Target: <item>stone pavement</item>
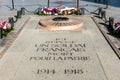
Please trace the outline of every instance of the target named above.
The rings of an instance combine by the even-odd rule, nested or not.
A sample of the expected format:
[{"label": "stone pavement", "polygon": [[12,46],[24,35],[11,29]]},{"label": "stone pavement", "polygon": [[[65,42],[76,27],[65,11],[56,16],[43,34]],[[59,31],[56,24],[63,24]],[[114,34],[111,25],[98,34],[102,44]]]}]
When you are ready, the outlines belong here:
[{"label": "stone pavement", "polygon": [[[0,6],[1,4],[0,8],[1,12],[0,10],[0,17],[1,15],[0,20],[3,20],[8,18],[8,17],[16,15],[16,11],[12,11],[10,10],[11,6],[11,1],[7,0],[2,1],[2,0],[1,1]],[[32,9],[34,9],[38,7],[40,6],[44,6],[47,5],[47,1],[42,0],[42,2],[37,0],[33,2],[34,1],[27,2],[29,1],[25,0],[23,1],[15,1],[15,6],[18,10],[19,9],[24,6],[26,7],[30,7],[28,8],[29,10],[32,6]],[[119,13],[120,11],[119,4],[118,0],[110,0],[110,5],[108,9],[106,9],[107,13],[107,18],[112,16],[113,17],[117,18],[118,22],[119,20],[120,15]],[[80,7],[84,7],[85,8],[91,12],[95,10],[99,7],[105,7],[105,5],[94,3],[92,2],[95,0],[81,0],[80,3]],[[63,4],[67,5],[66,4],[69,6],[74,6],[75,8],[76,4],[76,1],[68,0],[70,1],[66,0],[63,0],[62,3],[57,3],[57,2],[56,0],[52,0],[50,3],[52,4],[49,6],[58,6],[60,4],[61,6],[61,4],[65,5]],[[29,4],[34,3],[31,5]],[[37,7],[35,7],[36,5]]]},{"label": "stone pavement", "polygon": [[[14,29],[14,31],[11,31],[8,35],[7,37],[3,37],[3,39],[0,39],[0,58],[4,53],[5,51],[7,46],[10,46],[8,45],[12,43],[10,43],[11,41],[14,37],[16,33],[20,30],[23,25],[23,23],[24,25],[27,19],[28,21],[29,15],[24,15],[26,16],[22,16],[22,18],[17,21],[14,26],[15,26]],[[0,8],[0,21],[3,21],[8,20],[9,17],[15,17],[13,16],[17,15],[17,11],[16,10],[12,10],[9,8],[5,6],[3,6],[1,5]],[[4,4],[4,0],[3,2],[2,0],[0,4],[3,4]]]},{"label": "stone pavement", "polygon": [[119,73],[120,75],[120,71],[119,67],[120,65],[118,57],[116,56],[114,52],[111,48],[108,43],[103,36],[96,25],[90,17],[91,16],[74,16],[74,18],[81,19],[83,22],[85,26],[82,30],[74,31],[53,31],[43,30],[39,29],[40,25],[38,25],[39,20],[47,17],[44,17],[32,16],[28,22],[26,24],[24,28],[21,32],[17,38],[7,51],[0,61],[0,80],[49,80],[62,80],[70,80],[68,79],[74,80],[72,79],[81,80],[119,80],[120,78]]},{"label": "stone pavement", "polygon": [[[106,34],[112,41],[119,50],[120,46],[120,37],[118,37],[114,35],[109,31],[108,26],[109,23],[104,23],[106,22],[102,19],[95,17],[95,19],[96,19],[98,23]],[[115,22],[120,22],[120,15],[119,11],[120,13],[120,8],[116,8],[116,7],[109,6],[109,8],[108,9],[104,9],[106,12],[106,17],[108,21],[109,19],[109,17],[113,17],[115,20]],[[95,16],[99,16],[97,15],[92,15]]]},{"label": "stone pavement", "polygon": [[[7,34],[9,35],[6,37],[2,37],[4,38],[0,40],[0,57],[2,57],[5,53],[5,52],[9,47],[17,36],[24,26],[27,21],[28,21],[30,16],[22,16],[22,18],[18,20],[15,24],[14,30]],[[1,17],[6,20],[7,17]]]},{"label": "stone pavement", "polygon": [[[60,79],[67,80],[71,79],[82,80],[120,80],[120,71],[119,67],[120,65],[118,57],[116,56],[114,52],[106,41],[103,36],[98,29],[95,24],[90,17],[86,16],[80,17],[80,16],[77,18],[81,18],[85,24],[85,29],[84,29],[80,31],[49,31],[39,30],[38,27],[38,21],[45,17],[32,16],[28,22],[25,22],[29,19],[30,15],[24,15],[15,25],[15,31],[11,32],[8,37],[7,37],[2,40],[0,40],[0,51],[4,49],[5,51],[6,52],[3,51],[2,57],[0,60],[0,80],[40,80],[38,79],[45,80],[47,79],[52,80],[57,80],[55,79],[62,80]],[[81,0],[80,5],[80,7],[84,7],[91,12],[95,10],[99,7],[104,7],[104,5],[85,1]],[[120,9],[116,7],[111,6],[106,10],[107,12],[107,18],[111,16],[115,17],[119,20],[118,18],[120,15],[119,13]],[[10,11],[10,9],[6,7],[1,7],[0,10],[2,10],[0,16],[3,20],[10,16],[14,16],[16,13],[16,11]],[[10,45],[8,44],[6,50],[4,48],[5,48],[7,43],[12,39],[14,35],[14,40]],[[67,45],[72,44],[71,46],[76,46],[75,48],[66,49],[65,46],[69,46]],[[57,51],[51,51],[55,49],[55,47],[59,48],[59,46],[64,48],[60,49],[57,49]],[[57,45],[56,42],[61,42],[64,44],[62,45]],[[107,33],[105,26],[101,25],[103,29]],[[20,31],[21,30],[20,34],[16,37],[15,34]],[[99,22],[104,22],[100,19],[97,19],[99,24]],[[51,45],[53,49],[49,48]],[[58,50],[63,50],[63,52],[62,52]],[[76,49],[78,49],[78,53],[77,51]],[[85,13],[88,14],[89,16],[89,13]],[[47,43],[48,45],[45,44]]]}]

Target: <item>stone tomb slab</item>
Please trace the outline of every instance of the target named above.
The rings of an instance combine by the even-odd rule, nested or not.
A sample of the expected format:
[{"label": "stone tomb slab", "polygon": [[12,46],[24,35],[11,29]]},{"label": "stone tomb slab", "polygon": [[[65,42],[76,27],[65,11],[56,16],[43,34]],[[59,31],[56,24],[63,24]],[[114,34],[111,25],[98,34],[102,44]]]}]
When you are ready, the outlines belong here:
[{"label": "stone tomb slab", "polygon": [[[106,73],[98,54],[98,50],[96,49],[94,41],[92,35],[94,35],[94,33],[91,26],[94,26],[93,29],[97,29],[95,24],[92,22],[91,18],[86,18],[90,23],[86,24],[85,25],[85,29],[83,29],[79,31],[49,31],[30,28],[34,25],[36,25],[37,21],[39,22],[39,18],[38,21],[36,18],[36,23],[35,24],[31,24],[31,23],[35,18],[34,18],[29,21],[26,26],[17,39],[9,49],[6,54],[1,60],[3,62],[0,66],[0,80],[108,80]],[[24,51],[17,52],[17,47],[19,47],[20,49],[21,44],[22,46],[21,50],[23,49]],[[23,48],[25,43],[26,43],[27,48]],[[19,43],[22,39],[23,44]],[[101,34],[99,35],[98,33],[98,36],[102,36]],[[108,46],[110,45],[106,45],[106,47]],[[83,19],[85,19],[84,18],[80,18]],[[11,52],[14,51],[16,52]]]},{"label": "stone tomb slab", "polygon": [[15,77],[13,80],[106,80],[106,77],[102,68],[102,66],[98,58],[94,47],[92,44],[92,42],[85,32],[73,32],[71,33],[63,31],[64,32],[59,33],[55,32],[47,32],[43,33],[39,32],[35,32],[34,40],[31,42],[31,46],[26,50],[24,54],[25,54],[23,58],[19,68]]}]

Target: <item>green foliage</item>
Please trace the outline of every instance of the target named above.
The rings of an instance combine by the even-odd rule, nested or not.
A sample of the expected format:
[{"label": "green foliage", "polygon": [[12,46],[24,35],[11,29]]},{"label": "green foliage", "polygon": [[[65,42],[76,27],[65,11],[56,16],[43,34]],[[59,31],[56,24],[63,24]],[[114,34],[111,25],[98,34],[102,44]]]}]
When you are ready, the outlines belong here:
[{"label": "green foliage", "polygon": [[7,36],[9,32],[5,31],[3,31],[2,34],[5,38]]},{"label": "green foliage", "polygon": [[14,30],[15,30],[13,26],[11,29],[7,29],[2,31],[2,35],[5,37],[7,37],[8,33],[9,33]]},{"label": "green foliage", "polygon": [[14,31],[16,29],[13,27],[12,26],[11,31]]},{"label": "green foliage", "polygon": [[51,16],[51,14],[42,14],[42,16]]}]

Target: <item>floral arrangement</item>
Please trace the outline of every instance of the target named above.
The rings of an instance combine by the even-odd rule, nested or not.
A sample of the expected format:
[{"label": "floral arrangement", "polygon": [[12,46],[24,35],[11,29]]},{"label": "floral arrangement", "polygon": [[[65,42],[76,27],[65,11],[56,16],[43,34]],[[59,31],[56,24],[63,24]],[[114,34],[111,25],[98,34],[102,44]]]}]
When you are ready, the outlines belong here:
[{"label": "floral arrangement", "polygon": [[0,28],[4,30],[9,29],[11,29],[11,26],[9,22],[7,21],[2,21],[4,22],[0,22]]},{"label": "floral arrangement", "polygon": [[120,32],[120,22],[117,22],[115,23],[113,28],[115,32]]},{"label": "floral arrangement", "polygon": [[68,7],[56,8],[50,8],[44,7],[44,9],[43,7],[41,11],[43,15],[44,14],[48,14],[52,15],[65,14],[65,13],[69,15],[70,14],[75,14],[75,12],[80,11],[76,8],[72,7]]},{"label": "floral arrangement", "polygon": [[49,8],[45,7],[41,9],[43,10],[41,12],[44,14],[52,14],[50,15],[58,14],[60,10],[57,8]]},{"label": "floral arrangement", "polygon": [[2,21],[4,22],[0,22],[0,27],[2,30],[2,34],[3,36],[7,36],[8,33],[12,30],[14,29],[12,28],[10,23],[7,21]]}]

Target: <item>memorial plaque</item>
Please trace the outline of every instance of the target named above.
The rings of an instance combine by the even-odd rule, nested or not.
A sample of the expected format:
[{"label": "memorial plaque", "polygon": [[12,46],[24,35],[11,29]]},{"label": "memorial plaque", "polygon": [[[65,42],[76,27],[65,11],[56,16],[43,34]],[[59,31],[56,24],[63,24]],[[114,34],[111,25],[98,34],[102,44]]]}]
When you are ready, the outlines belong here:
[{"label": "memorial plaque", "polygon": [[36,29],[36,33],[34,30],[34,35],[31,44],[25,52],[24,50],[24,57],[23,57],[19,66],[18,70],[17,70],[13,80],[107,80],[105,74],[98,56],[92,41],[88,34],[87,30],[81,31],[37,31]]}]

